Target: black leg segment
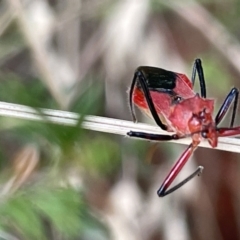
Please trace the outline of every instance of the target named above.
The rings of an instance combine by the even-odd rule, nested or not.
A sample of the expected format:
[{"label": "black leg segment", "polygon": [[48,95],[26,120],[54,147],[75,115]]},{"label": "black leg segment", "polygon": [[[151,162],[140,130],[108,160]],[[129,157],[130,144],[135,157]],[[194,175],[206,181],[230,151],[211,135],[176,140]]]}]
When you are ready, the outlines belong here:
[{"label": "black leg segment", "polygon": [[196,59],[193,66],[192,76],[191,80],[194,87],[196,75],[196,73],[198,74],[200,87],[201,92],[201,96],[202,98],[206,98],[206,88],[204,74],[201,61],[200,59]]},{"label": "black leg segment", "polygon": [[217,126],[222,120],[228,111],[231,105],[233,101],[232,117],[231,118],[230,127],[233,127],[236,115],[237,107],[238,105],[239,91],[237,88],[233,87],[225,99],[218,112],[215,118],[215,122]]},{"label": "black leg segment", "polygon": [[168,191],[165,187],[164,189],[164,185],[161,186],[157,192],[157,193],[159,197],[163,197],[175,191],[184,185],[196,176],[200,176],[204,168],[202,166],[198,166],[198,167],[192,174],[176,185],[170,189]]},{"label": "black leg segment", "polygon": [[127,133],[128,136],[133,137],[139,138],[146,139],[154,141],[165,141],[176,140],[181,138],[185,138],[185,136],[183,137],[181,137],[176,134],[171,135],[155,134],[148,133],[142,132],[137,132],[131,131]]},{"label": "black leg segment", "polygon": [[137,80],[139,81],[144,94],[145,98],[147,102],[148,106],[153,118],[158,126],[163,130],[167,130],[167,126],[164,124],[163,124],[158,115],[152,100],[149,90],[147,86],[146,81],[144,74],[142,74],[142,72],[138,70],[138,71],[135,72],[134,76],[130,90],[130,97],[129,101],[130,105],[130,109],[133,117],[133,120],[136,121],[136,118],[135,113],[133,109],[132,97],[134,88],[135,85]]}]

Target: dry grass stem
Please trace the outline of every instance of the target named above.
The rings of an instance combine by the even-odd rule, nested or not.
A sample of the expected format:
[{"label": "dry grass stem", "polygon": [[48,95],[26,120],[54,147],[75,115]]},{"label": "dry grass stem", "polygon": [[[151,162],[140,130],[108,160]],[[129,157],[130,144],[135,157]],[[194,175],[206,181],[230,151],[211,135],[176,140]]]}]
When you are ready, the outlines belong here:
[{"label": "dry grass stem", "polygon": [[[46,121],[57,124],[63,125],[72,126],[76,125],[80,115],[76,113],[64,111],[55,110],[47,109],[39,109],[40,111],[36,110],[33,108],[22,105],[15,104],[3,102],[0,102],[0,115],[3,116],[11,117],[29,120],[42,121]],[[83,128],[95,131],[124,135],[129,131],[139,131],[151,133],[164,134],[170,134],[160,129],[159,127],[146,124],[138,123],[138,124],[128,121],[103,117],[95,116],[85,116],[82,126]],[[231,152],[235,152],[240,153],[240,139],[236,138],[230,138],[227,137],[223,138],[219,138],[219,143],[217,149]],[[190,138],[185,139],[169,141],[175,143],[184,144],[186,145],[190,143]],[[211,148],[207,141],[203,141],[200,145],[202,147]]]}]

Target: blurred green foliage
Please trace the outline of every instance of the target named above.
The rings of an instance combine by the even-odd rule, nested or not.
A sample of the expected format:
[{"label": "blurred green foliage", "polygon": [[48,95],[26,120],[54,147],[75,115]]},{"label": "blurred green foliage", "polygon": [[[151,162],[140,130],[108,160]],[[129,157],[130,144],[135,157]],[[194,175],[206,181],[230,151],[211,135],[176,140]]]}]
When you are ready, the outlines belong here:
[{"label": "blurred green foliage", "polygon": [[[224,97],[227,95],[231,88],[232,77],[227,71],[216,58],[213,58],[211,54],[204,54],[204,56],[199,56],[202,60],[202,62],[204,70],[204,74],[206,81],[207,93],[209,97],[211,97],[215,98],[223,96]],[[197,91],[199,91],[199,85],[196,81],[196,86],[193,88]],[[218,94],[216,97],[216,93]]]},{"label": "blurred green foliage", "polygon": [[[112,175],[119,165],[120,161],[119,152],[119,147],[109,135],[99,136],[92,132],[82,130],[81,125],[85,114],[95,114],[100,111],[103,99],[101,86],[93,88],[91,87],[81,87],[82,90],[78,97],[72,105],[71,109],[82,114],[77,125],[73,127],[63,126],[46,123],[29,121],[5,117],[1,117],[0,122],[1,132],[0,141],[4,144],[0,144],[1,160],[1,165],[5,167],[1,169],[1,181],[2,185],[6,184],[11,176],[10,171],[14,164],[12,160],[13,155],[9,153],[9,148],[14,149],[13,154],[26,145],[27,143],[37,147],[40,152],[40,161],[37,169],[33,174],[35,177],[27,182],[27,186],[22,187],[9,196],[4,196],[0,197],[1,201],[0,208],[0,230],[10,232],[22,239],[54,239],[53,235],[59,235],[63,239],[90,239],[89,236],[94,235],[93,232],[98,231],[97,235],[102,237],[102,239],[108,239],[107,229],[92,215],[92,211],[86,201],[84,189],[81,184],[77,186],[72,186],[69,181],[69,177],[68,170],[74,169],[77,172],[81,172],[84,168],[84,175],[76,175],[79,181],[96,176],[99,178]],[[46,108],[51,107],[57,108],[57,105],[51,97],[46,88],[42,85],[40,81],[33,80],[26,83],[17,75],[10,73],[2,73],[0,77],[0,100],[10,102],[32,106],[39,111],[37,107],[42,107]]]}]

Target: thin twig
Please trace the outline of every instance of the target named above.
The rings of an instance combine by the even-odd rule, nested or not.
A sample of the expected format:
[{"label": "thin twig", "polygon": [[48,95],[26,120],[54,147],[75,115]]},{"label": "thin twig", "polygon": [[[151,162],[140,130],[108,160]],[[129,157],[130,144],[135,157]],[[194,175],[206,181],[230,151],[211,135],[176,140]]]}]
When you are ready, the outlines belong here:
[{"label": "thin twig", "polygon": [[[63,125],[72,126],[76,125],[80,116],[79,114],[71,112],[55,110],[47,109],[40,109],[36,110],[33,108],[27,106],[9,103],[4,102],[0,102],[0,116],[12,117],[17,118],[29,120],[40,121],[46,121],[57,124]],[[126,136],[126,133],[130,131],[138,131],[151,133],[166,134],[171,134],[160,129],[159,127],[140,123],[137,124],[129,121],[122,120],[96,116],[85,116],[82,127],[86,129],[95,131],[104,132],[122,135]],[[219,138],[219,143],[216,149],[240,153],[240,139],[234,138],[230,138],[227,137],[223,138]],[[175,140],[169,141],[176,143],[184,144],[186,145],[190,143],[191,139],[185,138],[187,139]],[[207,141],[202,141],[200,145],[202,147],[211,148]]]}]

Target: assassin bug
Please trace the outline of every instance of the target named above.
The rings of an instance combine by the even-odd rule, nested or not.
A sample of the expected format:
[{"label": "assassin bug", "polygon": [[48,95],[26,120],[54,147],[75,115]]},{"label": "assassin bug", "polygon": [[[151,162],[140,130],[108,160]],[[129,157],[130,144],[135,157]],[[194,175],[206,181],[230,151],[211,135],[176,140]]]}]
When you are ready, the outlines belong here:
[{"label": "assassin bug", "polygon": [[[173,192],[182,186],[196,176],[201,174],[203,167],[199,166],[196,171],[182,181],[171,188],[169,188],[172,183],[186,163],[194,151],[198,146],[201,140],[206,139],[214,149],[218,143],[218,137],[232,136],[240,134],[240,126],[233,127],[235,119],[238,102],[239,92],[237,88],[233,87],[225,99],[218,111],[217,115],[213,119],[214,100],[207,98],[205,82],[201,59],[195,59],[191,80],[188,79],[186,75],[166,70],[159,68],[146,66],[138,67],[135,72],[130,89],[129,96],[129,101],[131,113],[134,121],[136,121],[136,115],[133,107],[133,103],[141,110],[148,115],[153,118],[157,125],[162,129],[169,132],[175,132],[171,135],[153,134],[142,132],[137,132],[131,131],[127,133],[128,136],[158,141],[164,141],[175,140],[188,137],[192,137],[192,142],[182,154],[178,160],[174,165],[165,179],[157,192],[159,197],[163,197]],[[233,104],[230,127],[223,128],[218,126],[225,116],[229,109],[232,102]],[[195,82],[196,74],[198,74],[200,89],[200,94],[194,92],[193,87]]]}]

